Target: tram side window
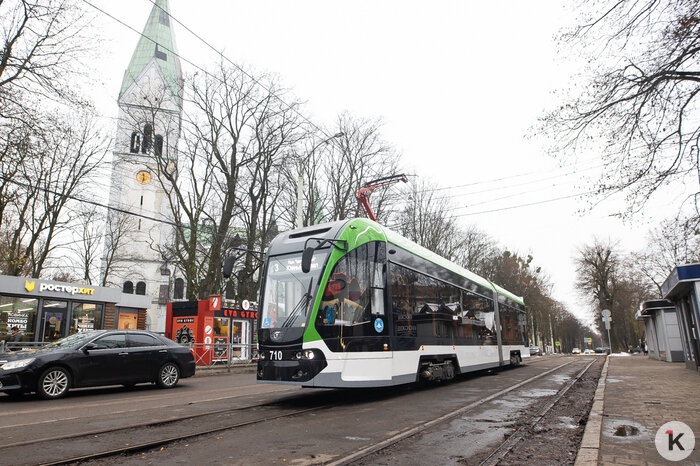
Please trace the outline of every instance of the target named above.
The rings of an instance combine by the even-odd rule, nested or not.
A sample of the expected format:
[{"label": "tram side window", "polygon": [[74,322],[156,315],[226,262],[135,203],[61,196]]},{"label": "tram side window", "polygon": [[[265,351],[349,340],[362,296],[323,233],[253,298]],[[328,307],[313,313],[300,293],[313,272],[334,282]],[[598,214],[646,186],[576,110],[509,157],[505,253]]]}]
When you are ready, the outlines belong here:
[{"label": "tram side window", "polygon": [[408,269],[396,264],[391,264],[392,284],[392,309],[394,334],[397,336],[406,336],[415,337],[417,330],[412,311],[415,294],[414,288],[418,278],[418,274]]},{"label": "tram side window", "polygon": [[465,290],[462,294],[462,301],[463,305],[462,316],[462,331],[465,337],[474,339],[481,343],[492,343],[496,341],[495,322],[495,313],[493,300]]},{"label": "tram side window", "polygon": [[504,344],[511,344],[517,342],[517,316],[515,310],[509,306],[503,303],[499,303],[499,316],[501,323],[502,340]]}]

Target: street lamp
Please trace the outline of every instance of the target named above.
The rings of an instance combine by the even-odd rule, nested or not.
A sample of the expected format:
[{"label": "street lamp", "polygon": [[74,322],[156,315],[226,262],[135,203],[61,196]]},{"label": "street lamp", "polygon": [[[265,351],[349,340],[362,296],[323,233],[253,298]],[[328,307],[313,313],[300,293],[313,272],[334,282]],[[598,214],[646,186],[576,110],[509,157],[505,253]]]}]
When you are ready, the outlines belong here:
[{"label": "street lamp", "polygon": [[[300,229],[303,225],[303,210],[302,195],[304,187],[303,172],[302,168],[303,158],[300,157],[298,161],[299,163],[299,171],[297,187],[297,204],[296,227]],[[321,141],[314,146],[311,149],[306,157],[306,159],[314,154],[315,150],[322,145],[327,143],[333,140],[344,136],[344,132],[339,132],[326,139]]]}]

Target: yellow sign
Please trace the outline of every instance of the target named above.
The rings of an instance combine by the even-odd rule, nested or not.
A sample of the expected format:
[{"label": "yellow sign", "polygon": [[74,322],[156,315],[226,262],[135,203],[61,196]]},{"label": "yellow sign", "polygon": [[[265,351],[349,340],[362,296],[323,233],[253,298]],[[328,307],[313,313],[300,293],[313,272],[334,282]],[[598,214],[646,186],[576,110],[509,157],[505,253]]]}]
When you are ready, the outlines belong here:
[{"label": "yellow sign", "polygon": [[[47,283],[40,283],[39,292],[48,291],[59,292],[63,292],[68,293],[73,295],[77,294],[86,295],[94,295],[96,288],[81,287],[68,285]],[[31,282],[27,280],[25,283],[25,288],[28,292],[32,292],[36,287],[36,281]]]}]

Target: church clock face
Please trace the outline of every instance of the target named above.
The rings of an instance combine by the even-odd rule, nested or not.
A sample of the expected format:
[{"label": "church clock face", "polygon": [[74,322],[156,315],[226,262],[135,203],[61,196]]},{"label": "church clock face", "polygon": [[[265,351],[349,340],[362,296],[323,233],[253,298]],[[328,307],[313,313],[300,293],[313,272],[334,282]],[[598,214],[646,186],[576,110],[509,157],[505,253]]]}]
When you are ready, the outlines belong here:
[{"label": "church clock face", "polygon": [[137,173],[136,178],[138,183],[145,185],[149,184],[151,180],[151,173],[145,170],[142,170]]}]

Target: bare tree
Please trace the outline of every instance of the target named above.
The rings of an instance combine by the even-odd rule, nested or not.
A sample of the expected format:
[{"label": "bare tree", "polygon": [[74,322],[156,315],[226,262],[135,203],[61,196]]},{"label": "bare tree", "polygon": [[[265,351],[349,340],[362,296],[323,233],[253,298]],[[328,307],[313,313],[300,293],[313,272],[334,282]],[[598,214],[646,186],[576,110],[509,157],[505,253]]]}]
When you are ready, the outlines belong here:
[{"label": "bare tree", "polygon": [[[588,1],[581,4],[582,17],[579,26],[561,36],[562,44],[583,52],[589,64],[588,73],[593,76],[590,82],[582,83],[580,91],[543,118],[541,129],[550,135],[553,154],[563,157],[589,149],[600,151],[607,166],[599,183],[601,192],[624,190],[628,195],[631,211],[635,211],[660,187],[696,174],[700,122],[697,117],[698,97],[700,90],[700,4],[694,0],[663,2],[652,0],[622,0],[618,1]],[[697,209],[697,193],[692,206]],[[696,211],[695,222],[700,218]]]},{"label": "bare tree", "polygon": [[85,69],[85,63],[80,61],[95,45],[95,37],[87,38],[86,27],[91,21],[91,15],[86,12],[82,3],[71,0],[5,0],[0,3],[0,40],[4,46],[0,49],[0,95],[4,99],[5,109],[11,104],[25,110],[29,108],[24,100],[36,93],[73,102],[82,101],[74,92],[68,78],[74,77]]},{"label": "bare tree", "polygon": [[[380,121],[355,118],[344,112],[337,119],[336,132],[344,134],[335,141],[332,147],[338,151],[325,162],[324,177],[327,181],[330,201],[329,219],[344,219],[361,216],[361,210],[356,196],[363,183],[382,177],[395,174],[398,166],[398,159],[393,148],[384,141],[380,133],[381,125]],[[384,223],[389,221],[385,214],[392,211],[386,189],[374,192],[372,197],[373,211]]]},{"label": "bare tree", "polygon": [[648,233],[646,247],[634,255],[634,268],[642,273],[653,285],[657,290],[660,296],[662,284],[676,266],[700,261],[700,239],[696,230],[690,226],[695,223],[692,218],[688,219],[673,218],[665,221]]},{"label": "bare tree", "polygon": [[452,214],[453,208],[448,200],[435,194],[435,186],[429,182],[423,181],[417,181],[413,178],[406,189],[402,189],[402,197],[407,200],[397,217],[398,230],[402,235],[438,254],[449,259],[455,259],[461,251],[463,243],[460,241],[458,233],[460,228]]},{"label": "bare tree", "polygon": [[28,155],[19,169],[18,177],[10,182],[19,188],[12,201],[5,207],[4,220],[12,220],[4,228],[14,230],[8,241],[8,261],[7,274],[20,276],[28,266],[32,276],[38,278],[54,247],[52,240],[67,227],[64,209],[74,196],[80,194],[83,184],[100,164],[108,150],[107,140],[100,134],[90,116],[74,119],[66,119],[55,115],[47,119],[42,127],[33,129],[22,149],[27,151]]},{"label": "bare tree", "polygon": [[[297,140],[297,104],[288,105],[279,100],[283,92],[272,77],[264,76],[254,77],[223,64],[204,76],[194,75],[188,82],[186,93],[193,108],[183,121],[183,148],[176,154],[173,147],[154,152],[158,180],[166,194],[174,217],[174,239],[171,246],[161,245],[161,253],[166,260],[175,264],[187,282],[187,299],[198,299],[223,290],[221,267],[227,251],[239,240],[244,248],[257,249],[263,246],[274,226],[274,202],[284,184],[277,180],[280,166],[289,149]],[[254,286],[253,278],[258,267],[251,255],[244,258],[244,270],[238,273],[239,286],[248,298]],[[154,129],[158,121],[157,115],[153,115]],[[154,113],[163,110],[153,105]]]},{"label": "bare tree", "polygon": [[136,228],[136,218],[130,215],[116,211],[113,215],[107,215],[104,230],[102,249],[102,258],[99,282],[101,286],[107,286],[111,284],[110,277],[114,274],[124,270],[121,258],[125,256],[124,251],[129,247],[130,235]]}]

